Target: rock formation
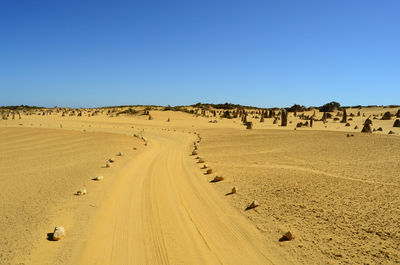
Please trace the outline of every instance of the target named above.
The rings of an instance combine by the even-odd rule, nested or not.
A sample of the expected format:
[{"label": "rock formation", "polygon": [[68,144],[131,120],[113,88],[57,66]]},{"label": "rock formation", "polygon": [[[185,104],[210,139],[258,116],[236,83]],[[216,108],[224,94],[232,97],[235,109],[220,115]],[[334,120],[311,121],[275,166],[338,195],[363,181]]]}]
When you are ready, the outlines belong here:
[{"label": "rock formation", "polygon": [[281,126],[287,126],[287,122],[288,114],[286,109],[282,109],[281,114]]},{"label": "rock formation", "polygon": [[347,114],[346,109],[343,109],[343,116],[341,122],[342,123],[347,123]]},{"label": "rock formation", "polygon": [[372,133],[372,131],[371,124],[367,123],[365,123],[363,129],[362,127],[362,131],[360,132],[368,133]]},{"label": "rock formation", "polygon": [[390,120],[391,119],[391,115],[389,111],[388,111],[384,113],[381,119],[382,120]]},{"label": "rock formation", "polygon": [[364,123],[364,125],[369,125],[367,124],[372,125],[373,125],[371,120],[368,118],[367,118]]},{"label": "rock formation", "polygon": [[253,127],[253,123],[251,122],[246,122],[246,129],[252,129]]}]

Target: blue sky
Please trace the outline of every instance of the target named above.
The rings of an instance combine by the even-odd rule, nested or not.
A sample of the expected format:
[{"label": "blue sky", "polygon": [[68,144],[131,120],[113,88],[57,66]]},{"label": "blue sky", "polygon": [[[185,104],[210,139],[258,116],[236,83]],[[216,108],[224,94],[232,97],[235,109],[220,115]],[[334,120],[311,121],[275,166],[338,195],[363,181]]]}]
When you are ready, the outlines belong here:
[{"label": "blue sky", "polygon": [[290,106],[296,103],[306,105],[320,105],[335,100],[343,105],[400,104],[400,1],[338,0],[220,1],[99,1],[59,1],[5,0],[0,2],[0,105],[28,104],[32,105],[84,107],[131,104],[184,105],[198,102],[221,103],[228,102],[265,107],[280,106]]}]

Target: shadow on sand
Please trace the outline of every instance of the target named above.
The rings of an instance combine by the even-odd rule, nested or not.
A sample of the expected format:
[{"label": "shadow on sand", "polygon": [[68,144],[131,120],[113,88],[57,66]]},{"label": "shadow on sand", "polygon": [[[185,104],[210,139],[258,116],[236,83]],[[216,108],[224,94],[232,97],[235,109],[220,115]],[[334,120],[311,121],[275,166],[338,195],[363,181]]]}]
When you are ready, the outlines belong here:
[{"label": "shadow on sand", "polygon": [[257,208],[259,206],[247,206],[245,210],[246,211]]},{"label": "shadow on sand", "polygon": [[52,231],[51,233],[47,233],[47,240],[50,241],[56,241],[54,240],[53,239],[53,234],[54,234]]}]

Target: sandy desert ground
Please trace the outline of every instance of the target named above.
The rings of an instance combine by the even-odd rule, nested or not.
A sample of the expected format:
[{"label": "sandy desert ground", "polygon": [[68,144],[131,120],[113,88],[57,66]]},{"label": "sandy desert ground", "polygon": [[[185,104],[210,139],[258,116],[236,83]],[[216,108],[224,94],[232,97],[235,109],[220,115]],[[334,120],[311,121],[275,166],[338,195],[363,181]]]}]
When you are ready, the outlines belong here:
[{"label": "sandy desert ground", "polygon": [[[61,112],[48,115],[21,115],[21,119],[0,120],[0,181],[1,185],[0,232],[0,264],[395,264],[400,262],[400,219],[400,201],[397,193],[400,185],[400,128],[393,128],[394,117],[388,121],[380,120],[380,114],[388,110],[395,114],[397,109],[369,108],[360,110],[367,117],[352,117],[351,126],[330,119],[328,123],[315,122],[313,128],[295,128],[299,118],[290,114],[288,127],[283,128],[267,119],[261,124],[256,114],[248,117],[254,122],[254,130],[246,130],[239,119],[222,119],[179,112],[151,110],[151,120],[145,115],[108,115],[104,113],[94,116],[62,116]],[[46,239],[57,224],[66,227],[67,237],[57,242]],[[371,134],[360,133],[364,119],[373,114],[379,115],[373,120],[373,128],[383,128]],[[289,230],[295,237],[293,241],[279,242],[281,236]],[[213,172],[208,175],[197,157],[202,157]],[[191,155],[194,143],[200,136],[198,155]],[[244,210],[255,199],[261,205],[253,210]],[[89,192],[84,197],[73,194],[84,186]],[[108,168],[103,167],[110,156],[117,160]],[[216,175],[225,177],[223,181],[215,183],[210,182]],[[97,175],[105,176],[103,181],[90,180]],[[233,186],[239,191],[235,194],[229,194]],[[358,108],[347,112],[356,114]],[[387,135],[391,129],[396,134]]]}]

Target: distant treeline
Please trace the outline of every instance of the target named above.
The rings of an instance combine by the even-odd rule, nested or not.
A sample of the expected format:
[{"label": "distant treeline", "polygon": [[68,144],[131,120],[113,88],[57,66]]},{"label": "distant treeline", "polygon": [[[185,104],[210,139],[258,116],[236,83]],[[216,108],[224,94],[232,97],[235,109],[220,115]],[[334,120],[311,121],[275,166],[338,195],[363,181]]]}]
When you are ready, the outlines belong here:
[{"label": "distant treeline", "polygon": [[[171,106],[143,105],[128,105],[108,106],[93,108],[86,108],[89,109],[99,109],[122,108],[128,108],[128,110],[122,111],[121,114],[137,114],[133,108],[142,107],[146,110],[151,110],[159,108],[166,111],[178,111],[191,112],[186,107],[191,107],[205,110],[216,109],[224,110],[243,109],[256,109],[263,110],[267,109],[272,110],[279,110],[279,107],[267,108],[263,108],[252,106],[247,106],[238,104],[228,103],[221,104],[201,103],[200,102],[195,104],[186,106]],[[285,109],[290,112],[298,112],[309,111],[313,109],[316,109],[322,112],[330,112],[338,110],[342,110],[346,108],[357,108],[355,109],[379,107],[386,108],[400,108],[400,105],[389,105],[385,106],[381,105],[370,105],[364,106],[360,105],[350,106],[342,106],[337,102],[333,101],[318,107],[314,106],[307,107],[303,105],[295,104],[290,107]],[[34,110],[46,109],[48,108],[39,106],[19,105],[14,105],[12,106],[0,106],[0,110],[10,110],[14,111],[21,110]]]},{"label": "distant treeline", "polygon": [[36,106],[22,105],[15,105],[11,106],[0,106],[0,109],[14,110],[18,110],[35,109],[44,109],[45,107]]},{"label": "distant treeline", "polygon": [[299,112],[308,111],[313,109],[317,109],[321,112],[331,112],[339,110],[341,110],[349,108],[353,108],[357,109],[366,108],[380,107],[385,108],[395,108],[400,106],[398,105],[390,105],[386,106],[370,105],[364,106],[360,105],[352,106],[342,106],[337,102],[334,101],[327,103],[322,106],[318,107],[310,106],[312,107],[306,107],[302,105],[295,104],[291,107],[289,108],[285,108],[290,112]]},{"label": "distant treeline", "polygon": [[107,106],[97,107],[94,109],[100,109],[117,108],[130,108],[139,107],[152,108],[156,108],[161,106],[153,105],[118,105],[116,106]]},{"label": "distant treeline", "polygon": [[265,108],[261,108],[252,106],[244,106],[244,105],[228,103],[220,104],[201,103],[200,102],[190,106],[192,107],[206,109],[210,109],[211,107],[215,109],[239,109],[237,108],[246,109],[263,109]]},{"label": "distant treeline", "polygon": [[342,106],[342,108],[360,108],[358,109],[365,108],[372,108],[376,107],[389,108],[396,108],[400,107],[400,105],[369,105],[365,106],[359,105],[355,105],[357,106]]}]

